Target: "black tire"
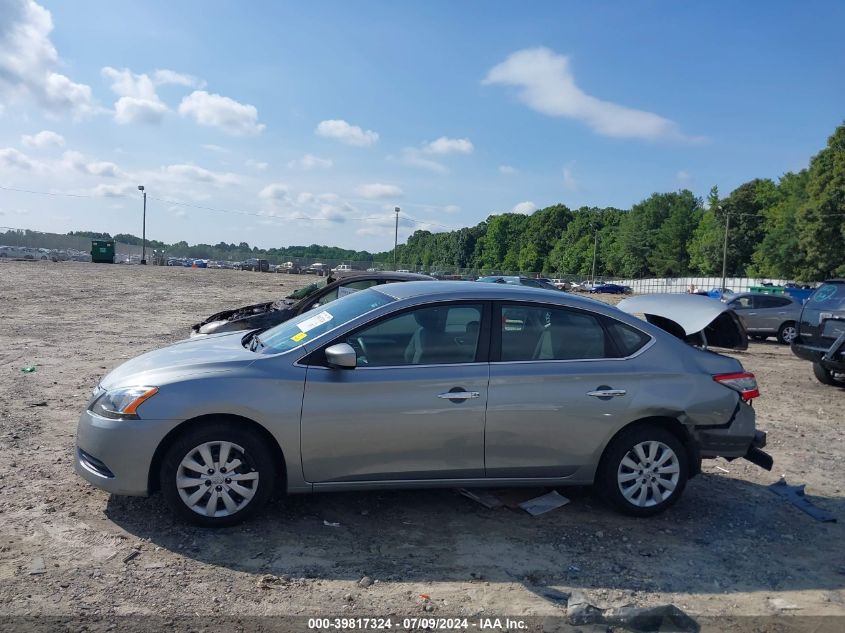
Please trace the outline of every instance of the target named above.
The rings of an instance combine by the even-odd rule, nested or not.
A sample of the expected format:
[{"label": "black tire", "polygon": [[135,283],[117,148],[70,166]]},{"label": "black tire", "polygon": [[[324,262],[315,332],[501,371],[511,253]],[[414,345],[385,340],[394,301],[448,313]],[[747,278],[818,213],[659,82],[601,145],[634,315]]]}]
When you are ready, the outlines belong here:
[{"label": "black tire", "polygon": [[[618,511],[637,517],[647,517],[661,513],[675,503],[682,494],[688,480],[689,460],[687,452],[681,441],[672,433],[654,424],[638,424],[622,431],[614,438],[604,451],[596,476],[596,487],[603,498]],[[638,505],[624,496],[621,488],[624,484],[617,481],[621,473],[625,476],[636,475],[636,471],[622,466],[623,460],[633,457],[635,461],[640,461],[633,449],[644,442],[653,442],[661,444],[675,455],[668,461],[677,463],[677,477],[674,481],[674,487],[666,498],[658,502],[654,502],[654,494],[648,485],[644,503],[653,505]],[[658,448],[659,452],[651,456],[659,460],[664,454],[663,450]],[[638,486],[638,481],[631,481],[631,486]],[[662,480],[671,479],[672,474]],[[645,474],[646,481],[650,475]],[[628,472],[622,473],[623,468]]]},{"label": "black tire", "polygon": [[836,387],[845,388],[845,380],[839,380],[834,377],[831,371],[822,366],[820,363],[813,363],[813,372],[817,380],[823,384]]},{"label": "black tire", "polygon": [[782,324],[778,330],[777,339],[780,344],[788,345],[794,340],[797,335],[797,328],[796,323],[792,321],[789,321]]},{"label": "black tire", "polygon": [[[273,495],[277,476],[277,468],[273,456],[264,439],[250,429],[240,428],[235,424],[220,421],[195,426],[177,437],[165,452],[159,473],[159,482],[165,501],[177,517],[188,522],[207,527],[221,527],[235,525],[252,517],[266,505]],[[243,463],[228,473],[222,470],[213,474],[224,479],[205,486],[209,492],[200,499],[210,501],[213,489],[220,490],[224,487],[230,499],[239,503],[244,500],[234,489],[229,488],[232,482],[224,477],[224,473],[243,475],[257,473],[256,483],[244,482],[245,487],[254,486],[253,496],[239,509],[223,516],[208,516],[195,511],[184,501],[176,484],[177,476],[192,475],[193,471],[181,468],[181,462],[203,444],[226,442],[233,444],[232,454],[236,455],[242,451]],[[199,485],[184,490],[185,494],[195,494],[203,487]],[[227,512],[222,498],[214,504],[222,512]],[[212,458],[219,458],[219,451],[216,455],[212,446]],[[212,476],[198,475],[204,481]]]},{"label": "black tire", "polygon": [[764,335],[754,334],[750,335],[750,336],[753,340],[758,341],[765,341],[768,337]]}]

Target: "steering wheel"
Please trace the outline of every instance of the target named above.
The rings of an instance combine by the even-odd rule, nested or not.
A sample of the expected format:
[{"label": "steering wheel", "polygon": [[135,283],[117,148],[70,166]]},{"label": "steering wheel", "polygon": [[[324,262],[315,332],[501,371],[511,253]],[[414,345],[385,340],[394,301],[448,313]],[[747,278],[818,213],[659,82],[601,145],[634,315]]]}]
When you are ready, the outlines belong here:
[{"label": "steering wheel", "polygon": [[361,337],[347,339],[347,343],[355,350],[358,362],[360,364],[364,365],[368,364],[366,345]]}]

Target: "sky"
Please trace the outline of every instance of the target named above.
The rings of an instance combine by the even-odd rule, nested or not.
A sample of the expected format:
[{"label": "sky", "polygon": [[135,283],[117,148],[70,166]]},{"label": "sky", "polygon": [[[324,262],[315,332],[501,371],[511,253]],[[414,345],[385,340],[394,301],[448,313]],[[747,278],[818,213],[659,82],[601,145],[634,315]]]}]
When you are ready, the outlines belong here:
[{"label": "sky", "polygon": [[147,237],[167,241],[247,243],[265,248],[317,243],[379,252],[393,248],[395,207],[400,207],[399,241],[419,229],[438,231],[474,225],[496,212],[528,213],[552,204],[629,207],[652,193],[687,188],[703,198],[714,184],[724,195],[743,182],[803,168],[845,117],[845,56],[840,45],[845,4],[837,0],[808,2],[452,2],[444,1],[272,2],[76,0],[72,2],[0,0],[0,226],[62,232],[73,230],[141,233],[142,205],[138,184],[147,190]]}]

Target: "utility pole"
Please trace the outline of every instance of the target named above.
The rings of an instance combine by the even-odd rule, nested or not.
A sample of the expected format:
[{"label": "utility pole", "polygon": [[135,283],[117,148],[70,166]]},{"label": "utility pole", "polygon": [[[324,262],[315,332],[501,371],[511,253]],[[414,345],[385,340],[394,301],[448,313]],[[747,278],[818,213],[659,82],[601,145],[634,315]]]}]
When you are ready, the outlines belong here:
[{"label": "utility pole", "polygon": [[146,196],[145,187],[142,185],[138,186],[138,190],[142,192],[143,198],[142,235],[142,251],[141,264],[146,266],[146,259],[145,255],[146,247],[145,226],[146,208]]},{"label": "utility pole", "polygon": [[720,297],[724,296],[725,287],[726,281],[726,266],[727,250],[728,242],[729,220],[729,213],[726,213],[725,228],[723,251],[722,281],[720,291]]},{"label": "utility pole", "polygon": [[395,232],[393,264],[394,270],[395,271],[397,267],[397,261],[398,239],[398,223],[399,219],[400,207],[396,206],[395,209]]},{"label": "utility pole", "polygon": [[596,229],[595,233],[594,248],[592,266],[592,283],[595,283],[596,269],[596,261],[598,241],[598,232]]}]

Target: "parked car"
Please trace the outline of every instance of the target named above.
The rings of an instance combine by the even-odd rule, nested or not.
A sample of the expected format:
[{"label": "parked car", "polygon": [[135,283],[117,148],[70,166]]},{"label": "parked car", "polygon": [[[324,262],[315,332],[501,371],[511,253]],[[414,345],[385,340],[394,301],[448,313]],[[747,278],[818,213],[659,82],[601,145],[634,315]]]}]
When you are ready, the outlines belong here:
[{"label": "parked car", "polygon": [[749,334],[753,339],[764,340],[773,335],[782,344],[790,344],[797,335],[797,325],[801,312],[801,304],[791,297],[783,295],[772,295],[757,293],[740,293],[731,295],[723,299],[730,308],[736,311],[743,322]]},{"label": "parked car", "polygon": [[268,260],[264,259],[250,258],[241,263],[241,270],[257,272],[269,272],[270,269]]},{"label": "parked car", "polygon": [[[735,359],[692,346],[660,328],[613,307],[563,293],[503,284],[434,281],[381,285],[347,295],[326,306],[321,305],[267,331],[189,339],[129,360],[99,381],[78,424],[75,471],[90,482],[116,495],[147,495],[157,488],[177,516],[204,526],[229,526],[258,513],[280,487],[286,493],[418,487],[595,485],[605,499],[621,511],[638,516],[656,515],[676,502],[705,457],[744,458],[771,469],[771,458],[760,450],[767,436],[755,428],[755,413],[749,402],[760,395],[754,377]],[[668,301],[667,309],[678,327],[690,327],[687,314]],[[729,308],[705,298],[681,297],[710,302],[719,315]],[[660,308],[665,295],[646,309]]]},{"label": "parked car", "polygon": [[589,292],[595,294],[601,293],[606,294],[631,294],[632,290],[631,287],[612,283],[604,283],[593,286],[589,290]]},{"label": "parked car", "polygon": [[570,281],[563,279],[558,278],[554,278],[549,281],[559,290],[564,291],[569,291],[573,289],[573,285]]},{"label": "parked car", "polygon": [[800,316],[797,335],[791,345],[792,352],[800,358],[813,362],[813,374],[823,384],[845,388],[845,279],[830,279],[821,284],[805,302]]},{"label": "parked car", "polygon": [[347,264],[340,264],[331,271],[334,273],[348,273],[353,271],[352,265]]},{"label": "parked car", "polygon": [[325,275],[327,271],[327,267],[323,264],[318,262],[313,263],[305,269],[305,274],[312,274],[316,275],[321,276]]},{"label": "parked car", "polygon": [[289,261],[278,265],[274,268],[277,273],[295,274],[300,274],[301,270],[299,266],[293,262]]},{"label": "parked car", "polygon": [[272,327],[317,306],[324,305],[348,294],[380,284],[409,281],[430,280],[428,276],[410,273],[406,274],[382,272],[351,274],[338,278],[330,276],[321,281],[299,289],[282,299],[219,312],[196,324],[191,327],[191,336]]},{"label": "parked car", "polygon": [[484,277],[479,277],[476,281],[484,283],[495,283],[530,287],[535,288],[539,288],[549,290],[559,290],[550,281],[543,279],[536,279],[527,277],[515,276],[486,276]]}]

